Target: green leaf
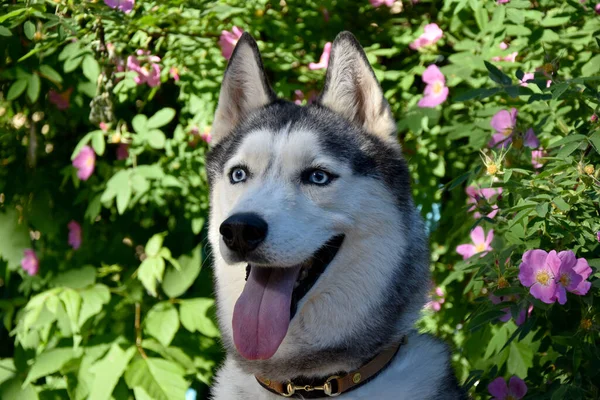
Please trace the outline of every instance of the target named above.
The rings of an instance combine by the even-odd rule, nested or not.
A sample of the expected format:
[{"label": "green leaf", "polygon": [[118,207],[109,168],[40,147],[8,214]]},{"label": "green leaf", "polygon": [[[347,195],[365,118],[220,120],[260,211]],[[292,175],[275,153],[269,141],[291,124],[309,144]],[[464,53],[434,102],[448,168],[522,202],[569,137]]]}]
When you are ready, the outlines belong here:
[{"label": "green leaf", "polygon": [[145,134],[144,137],[150,146],[155,149],[163,149],[166,141],[166,137],[164,133],[160,130],[156,129],[152,129]]},{"label": "green leaf", "polygon": [[154,296],[156,296],[156,289],[157,281],[162,283],[162,278],[164,274],[165,264],[164,259],[160,257],[147,257],[141,264],[138,270],[138,278],[142,283],[147,290]]},{"label": "green leaf", "polygon": [[100,156],[104,155],[105,147],[105,143],[106,145],[104,134],[102,131],[94,131],[92,134],[91,142],[92,140],[92,146],[95,152]]},{"label": "green leaf", "polygon": [[96,269],[90,265],[85,265],[85,266],[69,270],[58,275],[50,281],[51,285],[59,287],[60,286],[75,289],[81,289],[94,284],[96,276]]},{"label": "green leaf", "polygon": [[174,117],[176,113],[174,109],[170,108],[163,108],[156,113],[148,119],[147,124],[147,129],[154,129],[159,128],[168,124]]},{"label": "green leaf", "polygon": [[32,366],[31,367],[24,383],[27,384],[36,380],[39,378],[50,375],[58,371],[69,361],[76,357],[73,348],[69,347],[67,348],[56,348],[45,352],[36,357]]},{"label": "green leaf", "polygon": [[16,99],[17,98],[24,92],[26,88],[28,83],[28,79],[20,79],[16,81],[10,86],[10,87],[7,94],[7,100],[11,101]]},{"label": "green leaf", "polygon": [[593,146],[598,154],[600,154],[600,131],[597,131],[589,137],[588,140]]},{"label": "green leaf", "polygon": [[41,84],[39,76],[35,73],[31,73],[27,88],[27,95],[29,99],[32,103],[36,102],[39,96],[40,92],[40,88]]},{"label": "green leaf", "polygon": [[91,82],[96,83],[100,74],[100,67],[98,63],[94,58],[94,57],[90,55],[86,55],[83,59],[82,68],[84,76],[88,78]]},{"label": "green leaf", "polygon": [[130,364],[125,373],[125,380],[128,386],[132,389],[139,387],[153,400],[181,400],[185,398],[185,394],[189,386],[183,377],[184,372],[182,368],[176,364],[170,361],[157,358],[139,358]]},{"label": "green leaf", "polygon": [[507,362],[507,368],[509,375],[516,375],[522,378],[526,378],[528,369],[533,366],[533,361],[534,351],[529,344],[522,341],[520,342],[513,341],[510,345],[510,350]]},{"label": "green leaf", "polygon": [[78,143],[74,149],[71,155],[71,160],[74,160],[77,156],[83,147],[87,145],[91,139],[95,131],[94,131],[85,135]]},{"label": "green leaf", "polygon": [[152,257],[157,256],[162,246],[166,233],[159,233],[152,236],[148,241],[145,247],[145,252],[147,256]]},{"label": "green leaf", "polygon": [[70,58],[71,58],[80,51],[80,45],[79,41],[75,41],[70,43],[65,46],[59,55],[58,58],[59,61],[64,61]]},{"label": "green leaf", "polygon": [[181,268],[179,271],[172,267],[167,268],[162,284],[163,291],[171,298],[175,298],[180,296],[185,293],[194,282],[200,272],[202,264],[201,251],[201,246],[199,245],[188,255],[183,255],[177,259]]},{"label": "green leaf", "polygon": [[72,72],[79,67],[83,59],[83,57],[82,56],[78,56],[76,57],[67,59],[64,63],[63,65],[63,69],[65,73],[69,73]]},{"label": "green leaf", "polygon": [[89,395],[88,400],[109,400],[113,391],[124,372],[131,359],[137,351],[133,345],[124,352],[117,343],[113,343],[105,357],[93,364],[90,371],[94,376]]},{"label": "green leaf", "polygon": [[0,26],[0,36],[4,36],[7,37],[12,36],[12,32],[7,28],[3,26]]},{"label": "green leaf", "polygon": [[492,64],[486,61],[484,61],[485,66],[487,69],[489,73],[489,77],[495,82],[504,85],[510,85],[512,82],[511,78],[509,77]]},{"label": "green leaf", "polygon": [[524,16],[522,12],[522,11],[515,9],[510,8],[506,10],[506,18],[517,25],[520,25],[524,23]]},{"label": "green leaf", "polygon": [[23,27],[25,35],[29,40],[32,40],[35,34],[36,30],[35,24],[30,21],[26,21]]},{"label": "green leaf", "polygon": [[179,327],[179,319],[177,311],[171,302],[161,302],[153,306],[149,311],[145,319],[144,324],[145,332],[159,341],[163,346],[168,347],[173,339]]},{"label": "green leaf", "polygon": [[146,116],[142,114],[137,114],[132,120],[132,126],[135,132],[139,134],[143,134],[148,130],[147,126],[148,120]]},{"label": "green leaf", "polygon": [[22,7],[1,16],[0,17],[0,23],[1,23],[11,18],[19,15],[27,11],[28,11],[32,10],[28,7]]},{"label": "green leaf", "polygon": [[14,364],[14,360],[10,358],[5,358],[7,359],[0,359],[0,384],[1,384],[11,378],[15,375],[17,374],[16,368]]},{"label": "green leaf", "polygon": [[37,400],[39,399],[37,391],[34,389],[33,385],[29,384],[24,385],[20,378],[15,377],[7,381],[0,385],[0,399],[5,400]]},{"label": "green leaf", "polygon": [[0,259],[4,259],[7,263],[9,269],[13,270],[20,266],[20,262],[24,255],[24,249],[32,247],[29,235],[29,230],[26,224],[26,221],[19,218],[19,214],[13,209],[7,209],[5,213],[0,211]]},{"label": "green leaf", "polygon": [[197,331],[208,337],[219,337],[220,335],[219,331],[214,321],[208,314],[209,310],[214,306],[214,300],[207,298],[195,298],[197,299],[182,300],[180,304],[180,317],[181,323],[188,331],[193,332]]},{"label": "green leaf", "polygon": [[91,317],[98,314],[102,310],[102,306],[110,301],[111,296],[108,287],[102,284],[96,284],[98,285],[79,291],[82,301],[79,316],[78,326],[80,327]]},{"label": "green leaf", "polygon": [[41,65],[39,69],[41,74],[48,79],[56,84],[62,83],[62,78],[58,72],[52,67],[48,65],[44,64],[45,65]]},{"label": "green leaf", "polygon": [[564,211],[568,211],[570,208],[569,204],[563,199],[560,197],[555,197],[552,201],[560,210]]}]

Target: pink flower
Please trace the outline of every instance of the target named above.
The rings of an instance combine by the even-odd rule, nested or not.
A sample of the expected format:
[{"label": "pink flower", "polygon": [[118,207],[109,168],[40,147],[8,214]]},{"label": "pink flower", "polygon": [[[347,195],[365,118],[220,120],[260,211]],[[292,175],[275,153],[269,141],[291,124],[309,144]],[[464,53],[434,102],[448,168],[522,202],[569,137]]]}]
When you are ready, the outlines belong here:
[{"label": "pink flower", "polygon": [[424,33],[419,36],[416,40],[412,42],[409,46],[411,49],[416,50],[425,46],[431,45],[437,42],[443,36],[443,32],[436,23],[432,23],[424,26]]},{"label": "pink flower", "polygon": [[314,70],[322,69],[328,67],[329,60],[331,51],[331,42],[327,42],[324,47],[324,49],[318,63],[309,63],[309,69]]},{"label": "pink flower", "polygon": [[86,181],[92,174],[94,170],[95,166],[95,162],[96,156],[93,149],[90,146],[86,145],[80,151],[77,156],[73,159],[72,163],[74,167],[78,169],[77,175],[81,180]]},{"label": "pink flower", "polygon": [[598,231],[597,234],[597,241],[600,242],[600,231]]},{"label": "pink flower", "polygon": [[436,312],[440,311],[442,306],[445,302],[445,296],[443,291],[440,287],[436,287],[432,294],[430,296],[431,300],[424,306]]},{"label": "pink flower", "polygon": [[596,4],[595,8],[594,8],[596,13],[599,14],[600,14],[600,3]]},{"label": "pink flower", "polygon": [[447,99],[449,91],[448,87],[445,86],[445,77],[436,65],[431,65],[423,72],[422,79],[427,85],[424,91],[424,97],[418,102],[418,106],[424,108],[432,108],[442,103]]},{"label": "pink flower", "polygon": [[[488,147],[508,147],[509,144],[513,142],[516,132],[517,134],[516,128],[517,110],[513,107],[510,112],[506,110],[500,110],[492,117],[491,124],[492,128],[494,128],[496,132],[488,143]],[[527,147],[533,148],[537,148],[540,143],[532,128],[529,128],[522,137],[519,132],[518,140],[519,139],[518,143],[523,144]]]},{"label": "pink flower", "polygon": [[149,63],[143,67],[140,63],[140,60],[134,56],[129,56],[127,59],[127,68],[137,73],[137,75],[134,79],[135,83],[139,85],[146,83],[149,87],[154,87],[160,85],[160,66],[156,62],[160,61],[159,57],[151,55],[150,56],[148,51],[138,50],[137,54],[146,58]]},{"label": "pink flower", "polygon": [[73,220],[68,223],[69,234],[68,235],[68,243],[73,249],[77,250],[81,246],[82,238],[82,230],[80,224]]},{"label": "pink flower", "polygon": [[209,130],[206,130],[200,134],[200,138],[207,143],[210,144],[212,137]]},{"label": "pink flower", "polygon": [[[474,186],[469,186],[465,189],[468,197],[467,202],[469,204],[474,204],[469,209],[470,212],[476,210],[480,206],[485,206],[487,202],[492,199],[496,195],[501,195],[503,188],[488,188],[478,189]],[[492,207],[492,211],[485,215],[489,218],[494,218],[497,214],[499,210],[498,206],[494,204]],[[474,218],[481,218],[481,215],[478,211],[474,213]]]},{"label": "pink flower", "polygon": [[505,4],[507,3],[511,1],[509,0],[497,0],[497,4]]},{"label": "pink flower", "polygon": [[514,52],[510,54],[509,55],[504,57],[504,61],[511,62],[515,63],[518,52]]},{"label": "pink flower", "polygon": [[129,156],[129,144],[125,143],[120,143],[117,148],[116,151],[116,156],[117,160],[123,160],[128,158]]},{"label": "pink flower", "polygon": [[37,256],[34,250],[30,249],[24,249],[24,257],[21,261],[21,265],[24,270],[31,276],[37,275],[39,270],[39,261]]},{"label": "pink flower", "polygon": [[59,110],[67,110],[70,106],[70,98],[73,88],[69,88],[63,92],[57,92],[52,89],[48,92],[48,97],[49,101],[55,105]]},{"label": "pink flower", "polygon": [[372,6],[376,7],[380,7],[380,6],[385,4],[388,7],[392,7],[395,1],[396,0],[369,0]]},{"label": "pink flower", "polygon": [[135,0],[104,0],[104,3],[111,8],[116,9],[125,12],[123,13],[127,13],[131,12],[134,6],[135,2]]},{"label": "pink flower", "polygon": [[593,114],[590,118],[590,122],[594,123],[598,120],[598,116],[595,114]]},{"label": "pink flower", "polygon": [[541,149],[537,149],[539,150],[533,150],[531,156],[531,162],[534,169],[538,169],[542,167],[543,166],[543,162],[542,158],[546,156],[545,150]]},{"label": "pink flower", "polygon": [[169,71],[170,76],[176,81],[179,81],[180,79],[179,72],[178,68],[175,67],[171,67]]},{"label": "pink flower", "polygon": [[[499,377],[492,381],[488,386],[488,390],[491,395],[494,396],[492,400],[518,400],[523,398],[527,392],[527,386],[524,381],[516,376],[512,376],[509,381],[508,386],[504,378]],[[506,3],[508,0],[504,0]]]},{"label": "pink flower", "polygon": [[109,127],[109,125],[104,122],[100,122],[99,125],[100,129],[105,132],[108,131]]},{"label": "pink flower", "polygon": [[225,59],[229,60],[238,41],[241,37],[244,31],[236,26],[233,26],[232,31],[223,30],[220,37],[219,42],[221,49],[222,54]]},{"label": "pink flower", "polygon": [[505,50],[510,46],[507,43],[503,42],[502,41],[499,45],[500,49]]},{"label": "pink flower", "polygon": [[535,78],[534,73],[525,73],[520,81],[520,85],[525,87],[529,85],[528,84],[527,81]]},{"label": "pink flower", "polygon": [[[564,270],[566,275],[560,275],[559,280],[561,285],[572,293],[582,296],[586,294],[591,287],[591,283],[587,280],[591,274],[592,270],[586,259],[582,258],[577,259],[575,255],[572,251],[562,251],[557,255],[561,260],[561,274]],[[575,278],[570,272],[571,271],[580,278]],[[598,234],[600,237],[600,232]]]},{"label": "pink flower", "polygon": [[480,254],[483,256],[493,249],[490,245],[493,239],[494,235],[494,231],[492,230],[488,231],[487,238],[484,231],[481,226],[478,226],[472,230],[470,235],[472,240],[473,244],[464,244],[457,246],[456,250],[458,254],[462,255],[464,260],[469,258],[476,254]]},{"label": "pink flower", "polygon": [[519,280],[525,286],[530,288],[530,293],[536,298],[548,304],[554,303],[556,299],[555,295],[557,288],[556,279],[559,275],[561,260],[553,249],[550,253],[540,249],[528,250],[523,254],[522,261],[520,265]]}]

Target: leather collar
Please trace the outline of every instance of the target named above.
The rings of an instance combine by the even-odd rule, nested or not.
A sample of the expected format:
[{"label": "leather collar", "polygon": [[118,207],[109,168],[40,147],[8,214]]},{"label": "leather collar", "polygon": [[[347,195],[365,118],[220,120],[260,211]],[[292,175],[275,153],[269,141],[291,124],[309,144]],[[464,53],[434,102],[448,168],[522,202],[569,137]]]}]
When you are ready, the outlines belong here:
[{"label": "leather collar", "polygon": [[312,398],[333,397],[337,396],[355,389],[361,386],[374,378],[386,368],[391,362],[401,346],[406,343],[406,335],[400,341],[387,348],[361,367],[355,370],[337,375],[333,375],[326,378],[310,378],[299,377],[284,382],[274,381],[264,377],[254,376],[261,386],[273,393],[285,397],[291,397],[296,394],[301,396],[306,399]]}]

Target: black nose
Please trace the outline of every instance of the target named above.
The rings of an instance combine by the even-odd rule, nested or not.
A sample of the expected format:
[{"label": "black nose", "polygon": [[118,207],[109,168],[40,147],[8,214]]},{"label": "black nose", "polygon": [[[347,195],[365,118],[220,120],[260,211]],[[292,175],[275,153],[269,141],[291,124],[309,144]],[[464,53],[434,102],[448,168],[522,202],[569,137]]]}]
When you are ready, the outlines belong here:
[{"label": "black nose", "polygon": [[252,213],[239,213],[231,216],[222,223],[219,230],[223,238],[224,242],[228,248],[241,254],[245,254],[255,249],[266,237],[268,229],[268,224],[259,215]]}]

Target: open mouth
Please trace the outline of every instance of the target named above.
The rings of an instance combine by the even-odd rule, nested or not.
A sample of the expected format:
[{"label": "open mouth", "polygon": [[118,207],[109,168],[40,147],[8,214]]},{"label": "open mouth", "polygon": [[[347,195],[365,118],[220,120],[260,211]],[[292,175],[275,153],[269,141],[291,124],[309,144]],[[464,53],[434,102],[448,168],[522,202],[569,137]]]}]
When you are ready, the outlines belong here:
[{"label": "open mouth", "polygon": [[260,267],[248,265],[247,270],[247,281],[243,291],[235,305],[232,322],[234,343],[238,351],[244,358],[252,360],[272,358],[286,335],[290,321],[296,313],[298,303],[310,290],[337,254],[344,240],[344,235],[338,235],[328,241],[306,261],[296,266],[283,268],[277,267]]}]

